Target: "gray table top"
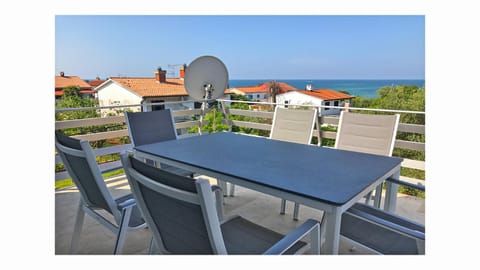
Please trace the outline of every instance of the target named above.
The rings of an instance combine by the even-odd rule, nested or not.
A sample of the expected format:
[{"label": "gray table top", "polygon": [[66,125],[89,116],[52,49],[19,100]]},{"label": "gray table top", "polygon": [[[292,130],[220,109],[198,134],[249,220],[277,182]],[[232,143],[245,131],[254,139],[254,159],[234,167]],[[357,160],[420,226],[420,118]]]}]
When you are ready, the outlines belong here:
[{"label": "gray table top", "polygon": [[382,156],[301,144],[292,143],[260,137],[249,136],[227,132],[220,132],[207,135],[191,137],[184,139],[168,141],[135,147],[136,150],[163,158],[183,163],[256,183],[294,193],[334,205],[343,205],[378,179],[402,163],[402,158]]}]

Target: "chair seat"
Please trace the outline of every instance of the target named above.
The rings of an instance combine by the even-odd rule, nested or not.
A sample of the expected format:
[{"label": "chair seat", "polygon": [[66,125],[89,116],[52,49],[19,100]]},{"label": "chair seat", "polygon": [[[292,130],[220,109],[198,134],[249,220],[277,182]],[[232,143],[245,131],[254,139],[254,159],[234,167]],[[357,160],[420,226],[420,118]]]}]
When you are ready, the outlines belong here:
[{"label": "chair seat", "polygon": [[[144,220],[140,211],[136,204],[133,208],[132,213],[130,217],[129,223],[129,227],[136,227],[141,225],[145,223],[145,220]],[[121,203],[134,198],[132,193],[130,193],[115,199],[115,201],[117,205],[118,210],[122,211],[122,207],[120,205]]]},{"label": "chair seat", "polygon": [[[411,238],[399,233],[385,228],[376,223],[370,222],[356,216],[344,213],[342,217],[340,234],[345,237],[365,246],[373,249],[382,254],[418,254],[417,241],[413,238]],[[424,228],[416,224],[385,212],[380,209],[358,203],[351,207],[368,214],[405,227],[416,231],[424,232]]]},{"label": "chair seat", "polygon": [[[281,234],[251,222],[239,216],[238,216],[227,221],[221,225],[221,228],[225,244],[228,254],[261,254],[285,236]],[[293,254],[295,253],[307,245],[305,242],[299,241],[288,250],[285,254]]]}]

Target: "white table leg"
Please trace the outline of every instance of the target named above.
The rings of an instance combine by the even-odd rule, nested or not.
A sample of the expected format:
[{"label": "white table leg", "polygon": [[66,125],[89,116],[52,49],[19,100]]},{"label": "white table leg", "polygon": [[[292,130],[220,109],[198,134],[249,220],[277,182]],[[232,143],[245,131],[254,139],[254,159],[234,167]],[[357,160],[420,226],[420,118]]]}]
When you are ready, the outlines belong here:
[{"label": "white table leg", "polygon": [[333,208],[333,212],[325,212],[324,216],[325,220],[324,227],[325,225],[325,243],[324,252],[321,253],[337,255],[338,254],[339,246],[341,218],[341,212],[339,208]]},{"label": "white table leg", "polygon": [[[385,199],[384,210],[388,212],[395,213],[396,209],[397,202],[398,184],[395,184],[388,181],[386,181],[386,195]],[[392,178],[399,179],[400,175],[400,171],[399,171],[391,176],[394,177]]]}]

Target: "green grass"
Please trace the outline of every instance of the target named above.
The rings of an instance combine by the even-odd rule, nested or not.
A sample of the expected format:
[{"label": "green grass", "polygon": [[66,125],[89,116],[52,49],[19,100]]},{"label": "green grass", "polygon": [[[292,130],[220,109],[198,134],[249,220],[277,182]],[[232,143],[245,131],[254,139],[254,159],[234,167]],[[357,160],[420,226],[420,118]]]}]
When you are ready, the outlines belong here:
[{"label": "green grass", "polygon": [[[73,180],[71,178],[67,178],[67,179],[60,180],[55,182],[55,189],[65,188],[66,187],[74,186]],[[122,169],[119,169],[105,173],[102,174],[103,178],[108,178],[110,177],[119,175],[124,174],[124,170]]]}]

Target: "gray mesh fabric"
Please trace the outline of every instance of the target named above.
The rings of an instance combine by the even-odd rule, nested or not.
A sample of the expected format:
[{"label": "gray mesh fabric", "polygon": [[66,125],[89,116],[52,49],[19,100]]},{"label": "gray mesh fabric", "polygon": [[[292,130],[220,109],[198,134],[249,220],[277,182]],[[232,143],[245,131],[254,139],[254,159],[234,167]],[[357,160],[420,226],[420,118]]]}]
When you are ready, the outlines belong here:
[{"label": "gray mesh fabric", "polygon": [[172,121],[172,116],[170,110],[158,110],[160,111],[139,112],[133,113],[127,112],[127,118],[131,136],[132,142],[135,146],[149,144],[161,141],[176,139],[176,132],[174,124]]},{"label": "gray mesh fabric", "polygon": [[[213,254],[203,216],[202,211],[199,205],[193,204],[175,199],[171,197],[163,195],[148,188],[140,183],[138,183],[142,196],[150,214],[155,223],[155,228],[161,236],[165,248],[173,254]],[[184,177],[160,170],[159,170],[132,157],[130,158],[132,167],[142,174],[154,180],[166,185],[182,190],[196,193],[196,188],[194,179]]]},{"label": "gray mesh fabric", "polygon": [[[109,207],[106,201],[97,184],[86,159],[87,158],[78,157],[74,156],[64,153],[67,160],[73,172],[69,172],[71,176],[73,174],[79,178],[77,179],[73,178],[76,186],[81,186],[80,190],[83,194],[82,195],[85,199],[85,203],[87,203],[89,207],[99,208],[104,209],[111,213],[113,212]],[[58,131],[55,131],[55,135],[58,142],[63,145],[70,148],[83,151],[80,144],[80,140],[66,136],[62,134]]]},{"label": "gray mesh fabric", "polygon": [[[241,217],[237,217],[228,221],[221,225],[222,232],[224,239],[225,245],[229,254],[261,254],[263,253],[281,239],[283,238],[283,235],[253,223]],[[299,241],[288,250],[285,254],[293,254],[301,248],[307,245],[305,244],[307,243]]]},{"label": "gray mesh fabric", "polygon": [[[126,112],[126,118],[132,142],[134,146],[139,146],[164,141],[177,139],[175,124],[173,121],[172,114],[170,109],[165,109],[165,110],[142,112]],[[186,176],[191,176],[195,173],[189,171],[165,164],[161,164],[161,167],[166,170],[174,172],[176,174]],[[153,165],[155,163],[151,160],[146,160],[146,162]]]},{"label": "gray mesh fabric", "polygon": [[[413,254],[418,254],[417,243],[415,239],[403,235],[399,233],[380,226],[375,223],[369,222],[355,216],[348,214],[342,214],[341,231],[341,235],[361,244],[369,247],[383,254],[396,254],[400,255]],[[424,228],[410,222],[398,218],[380,210],[367,205],[357,203],[353,207],[372,215],[405,227],[422,232],[424,232]]]},{"label": "gray mesh fabric", "polygon": [[309,144],[312,135],[314,114],[317,112],[314,110],[302,110],[286,109],[277,107],[275,113],[275,120],[272,127],[270,138],[273,139],[285,141],[298,143]]},{"label": "gray mesh fabric", "polygon": [[394,141],[394,136],[396,121],[396,115],[378,115],[354,113],[343,113],[341,126],[339,135],[338,136],[337,148],[340,149],[375,154],[389,156],[391,155],[391,147]]}]

